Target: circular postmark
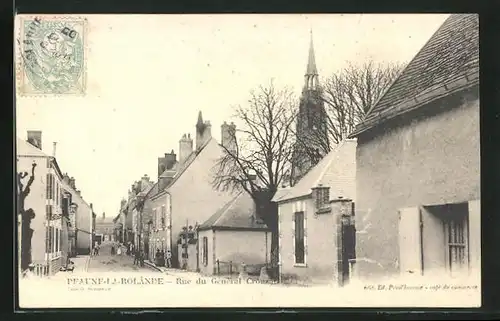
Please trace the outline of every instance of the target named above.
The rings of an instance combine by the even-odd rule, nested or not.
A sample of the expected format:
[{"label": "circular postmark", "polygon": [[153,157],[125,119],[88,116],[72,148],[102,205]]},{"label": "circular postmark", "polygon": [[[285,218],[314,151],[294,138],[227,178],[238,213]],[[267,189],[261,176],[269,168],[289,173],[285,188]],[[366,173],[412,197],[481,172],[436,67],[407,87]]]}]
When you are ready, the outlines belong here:
[{"label": "circular postmark", "polygon": [[54,94],[63,94],[69,92],[77,86],[80,78],[82,77],[84,65],[84,49],[82,36],[72,24],[64,21],[36,19],[31,21],[25,21],[24,31],[24,39],[22,42],[22,53],[25,71],[26,75],[33,87],[42,92]]}]

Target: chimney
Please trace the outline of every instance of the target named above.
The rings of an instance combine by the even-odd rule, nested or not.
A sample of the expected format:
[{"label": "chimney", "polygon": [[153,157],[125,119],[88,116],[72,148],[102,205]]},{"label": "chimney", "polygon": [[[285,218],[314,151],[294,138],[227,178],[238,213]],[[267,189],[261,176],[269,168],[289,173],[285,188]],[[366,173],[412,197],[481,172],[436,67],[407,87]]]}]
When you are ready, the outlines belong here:
[{"label": "chimney", "polygon": [[232,121],[231,124],[227,124],[225,121],[221,126],[221,145],[225,147],[227,149],[232,152],[236,151],[236,135],[235,137],[236,130],[236,126]]},{"label": "chimney", "polygon": [[80,190],[76,190],[76,193],[79,195],[81,195],[81,191]]},{"label": "chimney", "polygon": [[193,141],[189,134],[184,134],[180,140],[179,143],[179,162],[182,163],[186,160],[189,155],[193,152]]},{"label": "chimney", "polygon": [[146,174],[145,173],[141,179],[141,184],[140,188],[141,190],[145,188],[148,184],[150,181],[150,179],[148,175]]},{"label": "chimney", "polygon": [[203,143],[205,143],[212,137],[211,132],[211,125],[210,121],[207,120],[205,123],[205,131],[203,137]]},{"label": "chimney", "polygon": [[70,179],[67,173],[66,172],[63,176],[63,182],[68,185],[70,185]]},{"label": "chimney", "polygon": [[27,134],[27,142],[39,149],[42,150],[42,132],[40,131],[28,131]]},{"label": "chimney", "polygon": [[102,214],[102,218],[104,221],[105,217],[105,212],[103,212]]},{"label": "chimney", "polygon": [[75,190],[76,190],[75,180],[74,177],[71,177],[69,180],[69,184],[72,189]]},{"label": "chimney", "polygon": [[52,155],[55,159],[56,155],[56,148],[57,142],[53,142],[53,148]]},{"label": "chimney", "polygon": [[172,169],[176,162],[177,161],[176,156],[177,156],[174,151],[175,150],[171,150],[171,152],[167,154],[167,152],[165,155],[166,169]]},{"label": "chimney", "polygon": [[164,157],[158,157],[158,178],[160,177],[162,173],[166,170],[167,165],[166,164],[166,158]]},{"label": "chimney", "polygon": [[318,184],[318,186],[313,188],[312,189],[312,195],[315,202],[316,208],[317,210],[324,209],[329,207],[330,199],[330,187],[324,186],[322,184]]}]

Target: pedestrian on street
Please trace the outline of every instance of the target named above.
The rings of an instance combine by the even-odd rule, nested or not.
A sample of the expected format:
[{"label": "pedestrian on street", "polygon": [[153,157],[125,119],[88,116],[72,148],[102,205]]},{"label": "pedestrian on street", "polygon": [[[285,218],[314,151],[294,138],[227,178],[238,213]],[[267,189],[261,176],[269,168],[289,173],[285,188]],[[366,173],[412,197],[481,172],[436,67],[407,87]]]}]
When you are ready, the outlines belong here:
[{"label": "pedestrian on street", "polygon": [[140,259],[139,257],[140,261],[140,266],[143,267],[144,267],[144,252],[141,251],[140,254]]},{"label": "pedestrian on street", "polygon": [[160,253],[160,266],[164,267],[165,265],[165,254],[163,248]]},{"label": "pedestrian on street", "polygon": [[134,265],[139,265],[140,261],[140,253],[137,249],[134,254]]},{"label": "pedestrian on street", "polygon": [[172,254],[170,249],[168,249],[166,255],[166,267],[170,268],[172,267],[172,263],[171,258],[172,260]]},{"label": "pedestrian on street", "polygon": [[114,255],[115,253],[115,248],[113,244],[111,247],[111,251],[110,249],[111,253],[111,255]]},{"label": "pedestrian on street", "polygon": [[160,250],[158,248],[155,254],[155,265],[160,266],[161,254]]},{"label": "pedestrian on street", "polygon": [[120,257],[122,253],[122,249],[121,245],[119,245],[117,251],[117,255],[120,255]]}]

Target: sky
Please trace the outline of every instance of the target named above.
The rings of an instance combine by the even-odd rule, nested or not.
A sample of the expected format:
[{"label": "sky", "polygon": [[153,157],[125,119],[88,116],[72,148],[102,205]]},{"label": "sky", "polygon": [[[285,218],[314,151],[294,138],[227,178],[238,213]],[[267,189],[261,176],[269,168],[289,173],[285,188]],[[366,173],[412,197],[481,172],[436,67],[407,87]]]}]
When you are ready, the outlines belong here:
[{"label": "sky", "polygon": [[16,96],[16,135],[25,140],[27,130],[42,130],[42,150],[51,155],[53,142],[57,142],[56,157],[62,171],[74,177],[84,199],[93,204],[95,213],[113,217],[118,214],[121,199],[126,197],[131,184],[146,174],[156,181],[157,175],[157,158],[173,149],[178,154],[178,141],[185,132],[194,135],[198,112],[202,111],[204,119],[212,123],[212,136],[220,141],[220,125],[225,121],[237,121],[232,118],[234,106],[246,104],[251,90],[274,79],[275,85],[289,87],[298,96],[303,85],[303,78],[306,68],[311,29],[313,34],[316,62],[320,78],[329,76],[345,67],[348,62],[359,64],[366,61],[408,63],[448,16],[441,14],[412,14],[390,15],[383,14],[242,15],[95,15],[87,16],[86,92],[84,96]]}]

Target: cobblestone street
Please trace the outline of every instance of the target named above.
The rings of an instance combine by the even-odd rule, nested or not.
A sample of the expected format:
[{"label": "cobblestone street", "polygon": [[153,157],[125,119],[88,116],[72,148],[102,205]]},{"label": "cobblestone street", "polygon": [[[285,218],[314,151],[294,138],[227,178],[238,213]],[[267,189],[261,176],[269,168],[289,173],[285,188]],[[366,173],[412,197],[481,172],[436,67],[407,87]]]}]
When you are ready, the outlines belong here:
[{"label": "cobblestone street", "polygon": [[146,271],[151,272],[156,270],[147,266],[141,267],[133,264],[134,258],[123,253],[120,255],[111,255],[111,243],[102,243],[98,256],[92,256],[88,265],[88,272],[112,272],[141,271]]}]

